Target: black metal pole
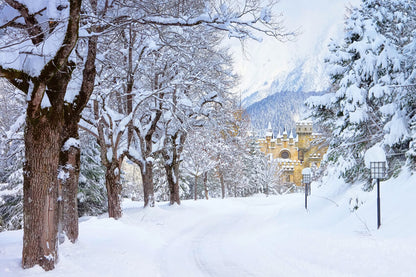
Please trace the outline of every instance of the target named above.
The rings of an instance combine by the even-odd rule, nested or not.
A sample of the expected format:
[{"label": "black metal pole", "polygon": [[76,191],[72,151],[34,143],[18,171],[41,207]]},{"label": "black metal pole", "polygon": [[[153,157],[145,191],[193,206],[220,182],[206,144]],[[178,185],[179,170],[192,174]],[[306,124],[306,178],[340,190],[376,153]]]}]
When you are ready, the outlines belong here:
[{"label": "black metal pole", "polygon": [[381,225],[381,221],[380,204],[380,181],[381,180],[377,179],[377,226],[378,226],[377,228],[379,229]]},{"label": "black metal pole", "polygon": [[305,209],[307,209],[307,203],[308,189],[308,185],[309,184],[305,183]]}]

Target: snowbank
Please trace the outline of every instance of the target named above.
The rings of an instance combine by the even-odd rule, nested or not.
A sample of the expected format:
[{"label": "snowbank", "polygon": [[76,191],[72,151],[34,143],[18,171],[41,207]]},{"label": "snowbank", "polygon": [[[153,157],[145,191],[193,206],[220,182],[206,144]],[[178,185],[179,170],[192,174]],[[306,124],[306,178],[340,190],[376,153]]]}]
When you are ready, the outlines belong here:
[{"label": "snowbank", "polygon": [[405,171],[397,179],[381,182],[381,203],[382,225],[377,231],[376,214],[376,192],[362,192],[360,183],[349,188],[339,180],[332,179],[324,185],[313,183],[312,194],[309,198],[308,211],[304,209],[304,194],[291,194],[282,196],[202,200],[198,201],[183,201],[182,206],[168,206],[165,202],[154,208],[143,209],[140,202],[125,201],[123,205],[124,217],[117,221],[103,217],[86,217],[81,219],[79,241],[74,245],[66,241],[60,248],[60,260],[54,272],[44,272],[39,266],[25,271],[20,268],[22,231],[0,232],[0,276],[78,276],[167,276],[171,277],[198,276],[271,276],[366,276],[416,276],[416,231],[416,216],[413,205],[413,199],[416,194],[416,177]]}]

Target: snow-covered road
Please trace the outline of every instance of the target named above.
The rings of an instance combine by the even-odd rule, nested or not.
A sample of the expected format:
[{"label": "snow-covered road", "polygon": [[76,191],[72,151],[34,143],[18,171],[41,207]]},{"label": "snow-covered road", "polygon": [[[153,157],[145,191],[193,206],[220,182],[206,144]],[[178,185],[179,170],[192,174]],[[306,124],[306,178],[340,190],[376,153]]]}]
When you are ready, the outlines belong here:
[{"label": "snow-covered road", "polygon": [[[270,277],[324,276],[337,277],[383,277],[398,276],[409,277],[416,276],[416,217],[411,207],[416,190],[411,183],[402,185],[384,186],[383,224],[380,230],[376,229],[374,212],[375,200],[371,194],[362,194],[349,191],[337,198],[328,199],[327,195],[315,190],[310,198],[309,211],[303,209],[303,194],[294,194],[281,196],[228,199],[215,199],[195,201],[184,201],[180,207],[161,203],[157,208],[143,209],[138,202],[124,202],[124,217],[117,221],[103,217],[81,218],[79,241],[74,245],[68,242],[60,246],[60,260],[55,270],[46,273],[39,267],[23,271],[19,266],[21,253],[22,231],[0,233],[0,277],[34,276],[119,277],[139,276],[164,277],[242,277],[247,276]],[[353,194],[366,202],[357,212],[349,212],[348,203]]]},{"label": "snow-covered road", "polygon": [[[185,202],[182,207],[173,210],[174,215],[159,216],[163,221],[155,223],[153,219],[159,217],[147,215],[152,225],[158,229],[154,233],[160,233],[165,241],[160,253],[159,273],[161,277],[190,276],[200,277],[215,276],[260,276],[264,277],[293,276],[398,276],[416,276],[416,265],[410,260],[416,258],[416,241],[414,237],[400,238],[386,238],[380,235],[376,229],[368,226],[369,222],[358,215],[342,209],[330,200],[316,196],[310,199],[311,208],[308,212],[303,209],[303,195],[288,195],[283,197],[218,200],[195,202]],[[169,207],[160,207],[158,211],[152,211],[149,213],[172,213]],[[177,209],[181,210],[182,215],[178,217]]]}]

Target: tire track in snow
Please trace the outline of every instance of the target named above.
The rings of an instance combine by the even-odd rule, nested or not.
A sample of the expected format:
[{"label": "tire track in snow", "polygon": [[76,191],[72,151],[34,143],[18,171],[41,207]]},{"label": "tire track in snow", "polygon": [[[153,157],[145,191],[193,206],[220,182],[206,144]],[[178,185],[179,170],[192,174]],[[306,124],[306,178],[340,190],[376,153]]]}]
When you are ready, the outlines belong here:
[{"label": "tire track in snow", "polygon": [[230,214],[217,214],[201,220],[196,225],[185,228],[172,242],[167,245],[162,256],[161,264],[162,272],[161,276],[172,277],[182,277],[187,276],[194,277],[198,276],[205,277],[209,276],[212,277],[231,277],[258,276],[248,271],[236,258],[232,256],[233,250],[231,245],[227,243],[227,238],[238,232],[239,223],[243,222],[244,218],[240,210],[238,213]]},{"label": "tire track in snow", "polygon": [[237,257],[229,255],[229,251],[231,246],[226,239],[237,232],[238,232],[238,227],[244,219],[241,215],[232,215],[222,216],[216,223],[205,229],[205,231],[198,237],[194,239],[192,248],[193,252],[193,256],[196,263],[201,271],[212,277],[225,276],[223,277],[238,276],[256,276],[248,271],[242,263],[239,263]]}]

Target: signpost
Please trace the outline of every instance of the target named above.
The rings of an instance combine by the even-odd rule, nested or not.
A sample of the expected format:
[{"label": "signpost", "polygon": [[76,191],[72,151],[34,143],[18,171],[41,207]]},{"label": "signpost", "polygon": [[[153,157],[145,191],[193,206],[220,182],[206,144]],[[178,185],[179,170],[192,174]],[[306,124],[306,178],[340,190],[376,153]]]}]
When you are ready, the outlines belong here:
[{"label": "signpost", "polygon": [[311,193],[310,182],[311,184],[311,170],[310,168],[306,168],[302,170],[302,172],[303,180],[302,180],[305,187],[305,208],[307,211],[307,198]]},{"label": "signpost", "polygon": [[386,170],[386,164],[385,160],[380,162],[370,162],[370,164],[371,178],[377,180],[377,228],[379,229],[381,225],[381,221],[380,200],[380,179],[384,179],[385,178]]}]

